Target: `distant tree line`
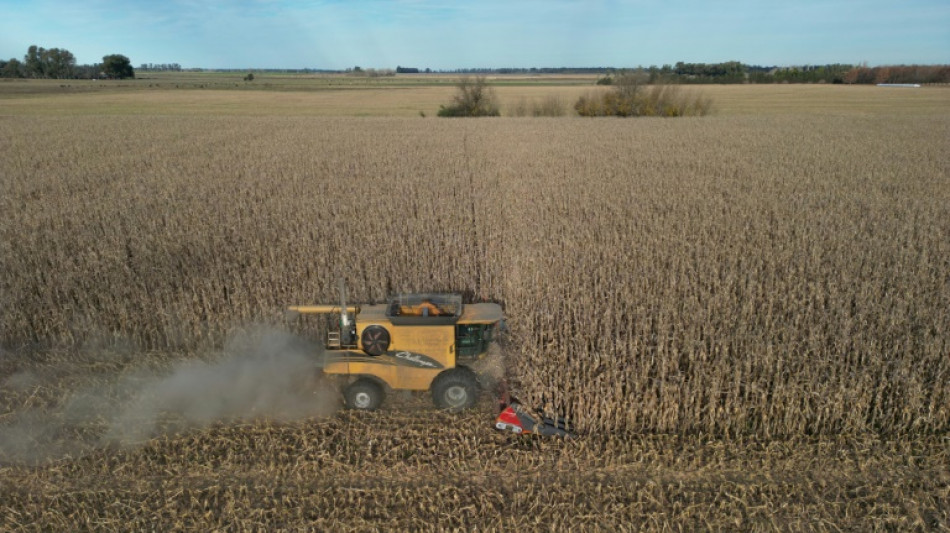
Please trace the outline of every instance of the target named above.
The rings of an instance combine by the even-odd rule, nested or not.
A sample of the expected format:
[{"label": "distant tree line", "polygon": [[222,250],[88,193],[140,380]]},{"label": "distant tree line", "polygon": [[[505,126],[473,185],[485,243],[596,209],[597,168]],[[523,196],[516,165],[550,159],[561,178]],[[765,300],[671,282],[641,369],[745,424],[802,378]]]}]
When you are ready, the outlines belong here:
[{"label": "distant tree line", "polygon": [[181,72],[193,72],[197,73],[204,72],[233,73],[247,73],[251,72],[256,73],[289,74],[338,74],[346,72],[350,72],[350,70],[304,68],[299,69],[279,68],[208,68],[192,67],[190,68],[181,68]]},{"label": "distant tree line", "polygon": [[711,84],[756,83],[850,83],[868,84],[879,83],[950,83],[950,65],[911,65],[870,67],[847,64],[808,65],[786,67],[751,65],[734,61],[718,63],[692,63],[678,62],[674,65],[669,65],[618,69],[606,67],[576,68],[571,67],[549,68],[493,68],[459,69],[441,72],[484,75],[495,74],[601,74],[597,84],[610,85],[619,75],[634,74],[648,83]]},{"label": "distant tree line", "polygon": [[607,67],[533,67],[529,68],[507,67],[500,68],[463,68],[443,70],[437,70],[425,69],[425,72],[465,74],[482,76],[486,75],[501,74],[604,74],[618,69]]},{"label": "distant tree line", "polygon": [[28,49],[22,61],[15,58],[7,60],[0,60],[0,77],[7,78],[68,79],[89,79],[106,78],[121,79],[134,77],[134,71],[128,57],[120,54],[111,54],[103,57],[103,62],[91,65],[77,65],[75,57],[71,52],[65,49],[55,48],[48,49],[32,44]]},{"label": "distant tree line", "polygon": [[356,66],[345,71],[348,75],[362,77],[369,77],[373,78],[380,77],[391,77],[396,75],[395,71],[388,69],[379,69],[367,68],[365,69],[359,66]]},{"label": "distant tree line", "polygon": [[150,71],[154,72],[159,71],[166,71],[179,72],[183,70],[180,64],[176,63],[165,63],[161,64],[147,63],[142,63],[139,68],[140,71]]},{"label": "distant tree line", "polygon": [[950,65],[930,66],[911,65],[870,67],[865,65],[852,68],[845,74],[844,83],[874,83],[914,83],[918,84],[933,83],[950,83]]},{"label": "distant tree line", "polygon": [[[319,73],[344,73],[355,76],[377,77],[421,73],[450,73],[476,76],[514,74],[600,74],[597,84],[610,85],[622,75],[634,75],[645,84],[699,84],[768,83],[827,83],[844,84],[907,83],[950,83],[950,65],[906,65],[870,67],[866,65],[836,64],[790,66],[786,67],[751,65],[735,61],[717,63],[692,63],[678,62],[673,65],[638,67],[630,69],[603,67],[462,68],[451,70],[437,70],[400,66],[395,69],[365,69],[358,66],[343,70],[321,69],[252,69],[257,72]],[[48,78],[53,79],[132,78],[135,74],[128,57],[118,54],[104,56],[101,64],[77,65],[74,55],[66,49],[55,48],[47,49],[32,44],[22,60],[14,58],[0,61],[0,78]],[[142,63],[139,68],[143,72],[166,71],[248,71],[245,69],[183,69],[179,63]]]}]

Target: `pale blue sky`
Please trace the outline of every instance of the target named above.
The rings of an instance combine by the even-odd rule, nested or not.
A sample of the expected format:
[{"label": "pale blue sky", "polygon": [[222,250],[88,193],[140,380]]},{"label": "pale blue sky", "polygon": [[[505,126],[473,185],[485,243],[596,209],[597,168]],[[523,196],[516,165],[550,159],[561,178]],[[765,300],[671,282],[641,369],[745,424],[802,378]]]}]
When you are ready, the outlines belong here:
[{"label": "pale blue sky", "polygon": [[70,49],[80,64],[100,62],[103,55],[118,53],[128,56],[136,67],[143,63],[180,63],[183,67],[226,68],[394,68],[398,65],[433,69],[521,67],[625,67],[737,60],[748,64],[783,65],[868,62],[871,66],[885,64],[950,64],[950,0],[791,0],[776,2],[768,0],[703,1],[695,0],[483,0],[467,2],[440,0],[245,0],[223,1],[175,0],[0,0],[0,59],[23,58],[29,45]]}]

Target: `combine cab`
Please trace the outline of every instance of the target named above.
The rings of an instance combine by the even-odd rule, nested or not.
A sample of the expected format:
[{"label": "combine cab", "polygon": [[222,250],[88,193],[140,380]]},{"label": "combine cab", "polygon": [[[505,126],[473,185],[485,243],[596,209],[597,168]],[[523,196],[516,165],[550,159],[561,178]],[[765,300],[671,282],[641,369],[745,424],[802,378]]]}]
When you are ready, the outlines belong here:
[{"label": "combine cab", "polygon": [[463,304],[460,294],[432,293],[397,295],[384,304],[347,306],[341,293],[341,305],[291,306],[289,310],[306,314],[327,314],[328,322],[323,373],[341,377],[347,381],[343,396],[347,407],[372,411],[380,406],[388,390],[430,390],[436,407],[458,411],[470,407],[476,402],[479,386],[475,373],[468,366],[486,353],[496,328],[503,319],[501,306],[493,303]]}]

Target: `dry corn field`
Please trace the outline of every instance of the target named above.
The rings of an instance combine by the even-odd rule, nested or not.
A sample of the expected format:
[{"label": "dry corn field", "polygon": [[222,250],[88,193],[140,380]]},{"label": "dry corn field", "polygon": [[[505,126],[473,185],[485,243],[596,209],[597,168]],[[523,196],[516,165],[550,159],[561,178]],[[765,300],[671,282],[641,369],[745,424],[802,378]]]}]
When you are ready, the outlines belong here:
[{"label": "dry corn field", "polygon": [[[349,529],[860,530],[948,530],[950,521],[950,105],[907,118],[893,102],[894,112],[822,116],[798,114],[626,120],[568,118],[463,120],[366,117],[0,116],[2,274],[0,285],[0,530],[101,529]],[[219,411],[189,416],[183,425],[154,412],[145,433],[116,433],[116,418],[145,416],[126,409],[143,387],[156,394],[185,365],[201,365],[210,375],[248,330],[265,329],[304,359],[321,334],[309,324],[288,321],[282,310],[291,304],[335,301],[338,278],[344,277],[352,300],[366,302],[404,291],[449,291],[504,305],[508,329],[498,348],[519,397],[576,421],[580,436],[571,440],[544,440],[492,432],[492,399],[461,415],[438,412],[417,396],[400,396],[377,413],[341,413],[307,396],[276,399],[261,412]]]}]

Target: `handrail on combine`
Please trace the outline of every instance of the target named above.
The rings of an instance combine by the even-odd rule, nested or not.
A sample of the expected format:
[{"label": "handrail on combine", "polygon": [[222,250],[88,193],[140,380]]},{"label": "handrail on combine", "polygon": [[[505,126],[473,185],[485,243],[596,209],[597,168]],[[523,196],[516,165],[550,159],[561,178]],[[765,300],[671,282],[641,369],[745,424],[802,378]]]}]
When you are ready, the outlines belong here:
[{"label": "handrail on combine", "polygon": [[[320,314],[341,313],[341,306],[333,304],[320,304],[318,305],[308,305],[292,306],[288,307],[288,310],[298,312],[304,314]],[[347,306],[346,310],[347,312],[356,314],[360,312],[360,306]]]}]

